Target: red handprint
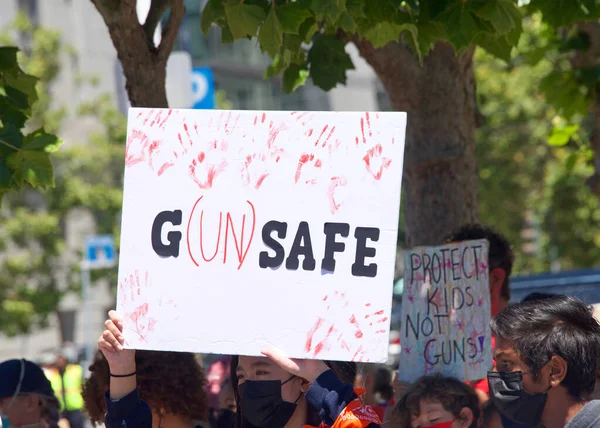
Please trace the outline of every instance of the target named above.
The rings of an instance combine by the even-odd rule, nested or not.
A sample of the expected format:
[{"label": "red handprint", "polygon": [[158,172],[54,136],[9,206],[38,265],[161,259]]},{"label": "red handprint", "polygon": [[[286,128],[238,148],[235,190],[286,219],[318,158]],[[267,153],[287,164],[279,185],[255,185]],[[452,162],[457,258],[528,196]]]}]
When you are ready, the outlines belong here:
[{"label": "red handprint", "polygon": [[[276,126],[272,120],[267,120],[267,116],[264,112],[259,119],[259,115],[255,116],[254,123],[254,127],[268,126],[268,132],[266,146],[260,151],[246,155],[241,171],[242,180],[247,185],[252,185],[256,190],[260,188],[266,178],[272,173],[275,166],[285,154],[285,150],[276,144],[277,138],[281,132],[287,129],[285,123],[281,123]],[[255,143],[255,137],[251,142]]]},{"label": "red handprint", "polygon": [[[347,310],[350,304],[344,293],[336,292],[331,296],[327,295],[322,299],[326,306],[323,316],[318,317],[314,325],[308,333],[305,348],[306,352],[311,353],[311,357],[317,357],[323,350],[330,350],[334,347],[353,353],[352,361],[367,362],[365,344],[360,343],[365,337],[366,330],[371,338],[373,334],[386,334],[387,330],[384,323],[388,322],[388,317],[384,316],[384,310],[373,312],[369,309],[372,304],[368,303],[364,306],[366,313],[358,315]],[[334,312],[339,320],[339,313],[347,312],[347,318],[350,328],[342,325],[339,326],[328,320],[329,313]]]},{"label": "red handprint", "polygon": [[[332,154],[340,147],[341,143],[337,138],[334,142],[330,140],[335,130],[335,126],[330,129],[326,125],[314,143],[315,147],[311,153],[306,152],[300,155],[295,176],[295,183],[314,184],[318,183],[318,177],[323,166],[323,162],[327,162]],[[313,130],[309,129],[306,135],[312,137]],[[327,134],[325,138],[322,137]]]},{"label": "red handprint", "polygon": [[131,330],[134,331],[140,340],[147,342],[147,334],[154,331],[157,320],[149,315],[149,304],[147,301],[147,291],[151,286],[149,278],[149,274],[146,270],[142,283],[139,270],[136,269],[134,273],[127,276],[119,283],[119,300],[120,306],[133,307],[130,311],[124,310],[124,316],[131,324]]},{"label": "red handprint", "polygon": [[128,137],[126,144],[126,148],[125,165],[128,167],[146,161],[146,155],[147,149],[149,145],[149,137],[142,130],[133,129]]},{"label": "red handprint", "polygon": [[367,171],[372,175],[375,180],[380,180],[385,169],[389,168],[392,160],[383,156],[383,148],[381,144],[376,144],[374,148],[369,149],[363,159],[365,163]]}]

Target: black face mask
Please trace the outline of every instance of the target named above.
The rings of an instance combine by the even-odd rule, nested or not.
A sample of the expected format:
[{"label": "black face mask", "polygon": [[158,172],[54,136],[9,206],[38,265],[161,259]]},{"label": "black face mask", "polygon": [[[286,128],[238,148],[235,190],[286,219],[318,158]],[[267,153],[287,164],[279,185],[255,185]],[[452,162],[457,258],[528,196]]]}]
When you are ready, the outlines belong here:
[{"label": "black face mask", "polygon": [[286,425],[293,415],[297,407],[296,403],[300,399],[301,393],[295,403],[286,402],[282,400],[281,387],[294,378],[293,376],[282,384],[280,381],[254,381],[246,380],[239,386],[240,400],[240,405],[242,412],[244,418],[254,426],[258,428],[281,428]]},{"label": "black face mask", "polygon": [[540,423],[543,411],[545,407],[547,398],[547,392],[535,394],[531,394],[526,391],[523,386],[523,373],[519,371],[515,372],[488,372],[488,382],[490,393],[490,398],[496,407],[504,416],[513,421],[522,424],[535,427]]},{"label": "black face mask", "polygon": [[226,409],[220,409],[218,414],[210,418],[211,426],[214,428],[233,428],[235,424],[235,414],[232,410]]}]

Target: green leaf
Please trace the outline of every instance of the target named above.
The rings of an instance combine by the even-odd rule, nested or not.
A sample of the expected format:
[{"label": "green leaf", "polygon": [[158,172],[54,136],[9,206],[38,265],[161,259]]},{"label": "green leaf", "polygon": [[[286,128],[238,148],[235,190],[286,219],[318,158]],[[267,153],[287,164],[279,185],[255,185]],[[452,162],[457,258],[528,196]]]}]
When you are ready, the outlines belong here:
[{"label": "green leaf", "polygon": [[26,114],[21,110],[17,108],[9,101],[8,97],[0,96],[0,121],[3,123],[10,123],[14,125],[17,129],[23,128],[26,122],[27,118]]},{"label": "green leaf", "polygon": [[346,5],[346,0],[312,0],[311,7],[315,14],[324,17],[328,17],[331,21],[335,22],[339,17],[341,13],[347,10]]},{"label": "green leaf", "polygon": [[471,45],[479,32],[479,29],[470,11],[465,3],[461,3],[448,10],[446,17],[446,26],[448,30],[448,38],[457,51],[461,51]]},{"label": "green leaf", "polygon": [[549,137],[548,142],[551,146],[563,146],[569,143],[572,137],[579,129],[579,125],[571,125],[561,128],[555,127]]},{"label": "green leaf", "polygon": [[389,43],[398,41],[402,30],[402,26],[392,23],[383,21],[385,22],[379,22],[371,29],[365,32],[364,36],[367,40],[371,42],[375,48],[383,47]]},{"label": "green leaf", "polygon": [[539,10],[543,16],[543,20],[552,26],[557,27],[565,26],[580,21],[590,21],[600,18],[600,7],[596,0],[531,0],[528,7],[533,10]]},{"label": "green leaf", "polygon": [[211,25],[214,23],[217,24],[222,24],[225,20],[225,11],[224,6],[221,0],[209,0],[206,5],[202,11],[200,24],[202,32],[207,35]]},{"label": "green leaf", "polygon": [[327,91],[333,88],[340,83],[346,83],[346,70],[354,69],[351,59],[344,49],[345,45],[344,41],[338,39],[334,36],[330,35],[322,35],[314,40],[315,41],[308,54],[308,61],[310,65],[310,74],[315,85]]},{"label": "green leaf", "polygon": [[513,46],[509,41],[507,36],[499,36],[495,37],[491,35],[485,33],[481,33],[476,37],[475,42],[476,44],[484,49],[489,53],[509,63],[511,59],[511,54]]},{"label": "green leaf", "polygon": [[309,18],[300,26],[299,31],[299,35],[305,43],[309,43],[312,39],[314,35],[318,30],[318,24],[314,18]]},{"label": "green leaf", "polygon": [[55,135],[47,133],[42,127],[26,136],[23,141],[22,150],[43,151],[48,153],[52,153],[57,151],[59,147],[62,143]]},{"label": "green leaf", "polygon": [[11,87],[23,93],[27,96],[29,105],[31,105],[37,101],[38,97],[36,86],[38,80],[36,77],[28,75],[21,72],[16,75],[9,74],[4,76],[5,84],[7,87]]},{"label": "green leaf", "polygon": [[347,10],[340,15],[340,16],[337,22],[334,26],[343,30],[347,32],[352,33],[356,32],[358,27],[351,14]]},{"label": "green leaf", "polygon": [[480,9],[473,11],[477,16],[490,22],[499,34],[506,34],[520,24],[515,21],[515,9],[518,16],[519,14],[517,5],[510,1],[506,0],[486,0],[485,5]]},{"label": "green leaf", "polygon": [[20,149],[22,146],[23,140],[23,136],[20,131],[20,130],[16,128],[14,124],[10,123],[0,129],[0,154],[8,154]]},{"label": "green leaf", "polygon": [[276,76],[284,70],[286,65],[282,56],[280,55],[276,55],[272,62],[267,68],[264,75],[264,78],[268,79]]},{"label": "green leaf", "polygon": [[309,71],[307,69],[296,64],[292,64],[283,72],[283,83],[282,83],[284,92],[289,93],[293,92],[300,86],[304,85],[309,75]]},{"label": "green leaf", "polygon": [[12,187],[12,182],[11,177],[12,175],[8,167],[4,161],[0,157],[0,193],[4,190],[11,189]]},{"label": "green leaf", "polygon": [[347,0],[347,10],[351,15],[354,18],[364,18],[366,17],[364,9],[365,3],[366,0]]},{"label": "green leaf", "polygon": [[293,3],[274,8],[281,25],[281,27],[284,33],[299,34],[300,27],[306,20],[312,16],[309,10],[298,7],[299,6]]},{"label": "green leaf", "polygon": [[18,64],[17,56],[18,48],[10,46],[6,47],[0,47],[0,72],[6,73],[9,72],[17,72],[21,69]]},{"label": "green leaf", "polygon": [[239,39],[248,36],[255,36],[259,27],[265,18],[265,12],[263,8],[259,6],[242,3],[238,0],[229,0],[225,7],[225,12],[229,28],[234,39]]},{"label": "green leaf", "polygon": [[276,55],[280,50],[283,40],[282,27],[275,11],[271,9],[260,29],[258,39],[261,47],[263,51],[268,53],[272,57]]},{"label": "green leaf", "polygon": [[54,186],[54,177],[53,168],[48,153],[37,151],[22,150],[11,154],[6,158],[6,163],[13,172],[13,179],[18,186],[24,186],[27,182],[33,187],[40,187],[42,188]]},{"label": "green leaf", "polygon": [[21,110],[25,110],[29,108],[28,95],[10,86],[6,86],[5,90],[8,101],[15,107]]},{"label": "green leaf", "polygon": [[225,24],[221,29],[221,42],[225,44],[232,43],[234,42],[234,37],[229,26],[230,25]]},{"label": "green leaf", "polygon": [[421,23],[419,23],[417,27],[417,41],[420,54],[424,56],[432,49],[437,41],[444,40],[446,39],[446,28],[443,23],[436,21],[426,21]]}]

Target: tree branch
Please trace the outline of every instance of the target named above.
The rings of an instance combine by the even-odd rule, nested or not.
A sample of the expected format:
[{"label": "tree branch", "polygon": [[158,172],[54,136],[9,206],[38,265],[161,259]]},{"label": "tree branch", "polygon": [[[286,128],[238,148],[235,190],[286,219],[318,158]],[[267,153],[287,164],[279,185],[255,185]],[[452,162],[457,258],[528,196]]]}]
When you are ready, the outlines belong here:
[{"label": "tree branch", "polygon": [[120,13],[119,14],[120,4],[120,0],[91,0],[91,1],[99,12],[107,25],[113,24],[119,21]]},{"label": "tree branch", "polygon": [[152,0],[149,12],[145,22],[143,26],[146,36],[148,40],[149,46],[154,46],[154,34],[157,26],[161,18],[171,2],[170,0]]},{"label": "tree branch", "polygon": [[185,12],[185,8],[182,0],[170,0],[170,13],[168,21],[162,33],[162,39],[158,51],[158,57],[159,61],[166,61],[171,52],[177,37]]}]

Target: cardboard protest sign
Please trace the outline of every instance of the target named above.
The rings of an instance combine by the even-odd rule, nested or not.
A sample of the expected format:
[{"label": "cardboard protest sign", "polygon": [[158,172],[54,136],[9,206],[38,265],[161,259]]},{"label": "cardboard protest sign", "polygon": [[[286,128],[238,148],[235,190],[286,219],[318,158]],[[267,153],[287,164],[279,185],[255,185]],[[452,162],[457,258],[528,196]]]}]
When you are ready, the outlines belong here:
[{"label": "cardboard protest sign", "polygon": [[405,113],[276,112],[131,109],[129,113],[119,272],[118,311],[124,314],[126,346],[143,349],[250,355],[260,355],[261,350],[276,345],[292,357],[343,360],[386,361],[396,245],[406,118]]},{"label": "cardboard protest sign", "polygon": [[489,289],[488,254],[488,242],[484,240],[474,240],[434,247],[423,247],[407,250],[405,257],[405,272],[402,302],[402,324],[401,339],[402,351],[399,368],[399,378],[406,382],[413,382],[422,375],[439,373],[466,381],[484,379],[492,365],[491,331],[489,325],[491,315]]}]

